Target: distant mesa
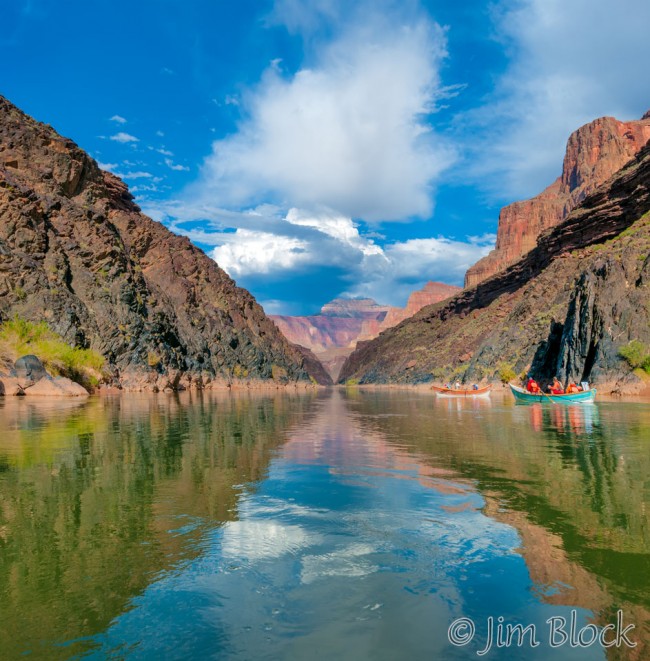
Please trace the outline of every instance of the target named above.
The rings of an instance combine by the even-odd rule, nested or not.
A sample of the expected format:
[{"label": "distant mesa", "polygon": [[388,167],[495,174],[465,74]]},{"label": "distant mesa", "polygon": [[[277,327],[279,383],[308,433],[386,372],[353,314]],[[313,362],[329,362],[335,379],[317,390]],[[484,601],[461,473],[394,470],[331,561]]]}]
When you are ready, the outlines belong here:
[{"label": "distant mesa", "polygon": [[650,110],[638,121],[621,122],[612,117],[605,117],[592,121],[572,133],[568,140],[561,175],[539,195],[528,200],[515,202],[503,208],[500,213],[495,249],[468,270],[465,279],[465,287],[470,288],[498,273],[514,263],[536,246],[538,237],[544,232],[556,226],[564,220],[572,210],[634,157],[650,138]]},{"label": "distant mesa", "polygon": [[437,303],[461,291],[459,287],[442,283],[429,282],[421,289],[411,294],[404,308],[382,305],[369,298],[355,299],[337,298],[324,305],[318,315],[302,316],[270,315],[271,318],[289,341],[310,350],[318,358],[334,381],[338,378],[341,367],[360,341],[370,340],[378,336],[381,332],[398,324],[417,312],[424,306]]}]

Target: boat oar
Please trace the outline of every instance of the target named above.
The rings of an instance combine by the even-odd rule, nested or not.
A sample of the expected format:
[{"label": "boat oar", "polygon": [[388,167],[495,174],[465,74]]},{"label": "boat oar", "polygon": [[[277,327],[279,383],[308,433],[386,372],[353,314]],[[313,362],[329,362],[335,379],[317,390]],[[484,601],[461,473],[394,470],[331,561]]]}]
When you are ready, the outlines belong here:
[{"label": "boat oar", "polygon": [[540,388],[540,392],[548,398],[549,398],[550,401],[555,404],[559,404],[558,402],[554,402],[556,401],[549,395],[542,390]]}]

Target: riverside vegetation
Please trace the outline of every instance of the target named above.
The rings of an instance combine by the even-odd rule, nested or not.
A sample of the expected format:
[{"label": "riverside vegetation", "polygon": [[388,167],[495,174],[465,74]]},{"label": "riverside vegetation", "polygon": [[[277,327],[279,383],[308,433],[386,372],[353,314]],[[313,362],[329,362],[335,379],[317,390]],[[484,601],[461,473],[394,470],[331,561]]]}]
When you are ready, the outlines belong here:
[{"label": "riverside vegetation", "polygon": [[66,377],[89,389],[95,389],[106,375],[104,371],[105,359],[99,352],[70,345],[63,340],[61,336],[51,330],[45,322],[34,323],[17,317],[0,324],[0,371],[10,372],[17,358],[30,354],[36,355],[41,361],[48,372],[53,375]]}]

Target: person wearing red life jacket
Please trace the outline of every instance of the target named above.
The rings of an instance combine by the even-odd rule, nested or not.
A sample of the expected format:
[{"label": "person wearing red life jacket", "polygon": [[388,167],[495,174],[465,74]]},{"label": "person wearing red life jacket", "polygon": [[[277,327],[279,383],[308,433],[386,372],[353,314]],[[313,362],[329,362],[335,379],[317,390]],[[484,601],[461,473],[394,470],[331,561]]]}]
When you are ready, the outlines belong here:
[{"label": "person wearing red life jacket", "polygon": [[531,377],[530,375],[526,385],[526,390],[531,393],[538,393],[540,390],[539,386],[536,381]]}]

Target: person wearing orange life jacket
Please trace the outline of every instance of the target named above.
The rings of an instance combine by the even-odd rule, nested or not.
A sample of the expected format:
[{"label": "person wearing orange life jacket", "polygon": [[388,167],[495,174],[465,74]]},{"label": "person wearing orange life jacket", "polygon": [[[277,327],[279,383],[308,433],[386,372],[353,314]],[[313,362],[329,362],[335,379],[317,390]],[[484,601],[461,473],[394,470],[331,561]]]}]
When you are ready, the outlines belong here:
[{"label": "person wearing orange life jacket", "polygon": [[580,392],[580,388],[572,381],[571,380],[568,384],[565,392],[568,394],[576,393]]},{"label": "person wearing orange life jacket", "polygon": [[548,387],[551,393],[555,395],[564,394],[564,387],[557,377],[553,377],[553,383]]}]

